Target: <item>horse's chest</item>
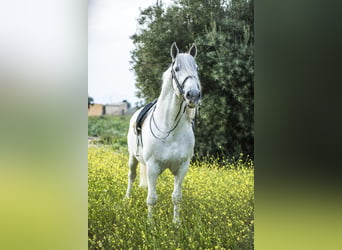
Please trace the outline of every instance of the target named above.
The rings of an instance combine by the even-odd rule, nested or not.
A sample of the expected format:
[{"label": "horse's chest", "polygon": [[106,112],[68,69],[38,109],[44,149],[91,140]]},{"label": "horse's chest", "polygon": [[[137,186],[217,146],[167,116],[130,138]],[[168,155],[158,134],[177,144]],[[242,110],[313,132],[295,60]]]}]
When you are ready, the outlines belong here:
[{"label": "horse's chest", "polygon": [[169,138],[171,139],[167,141],[159,142],[154,148],[153,157],[158,161],[166,165],[177,165],[181,163],[189,160],[193,154],[194,142],[193,136],[186,136],[179,138],[175,138],[175,140],[171,140],[174,138]]},{"label": "horse's chest", "polygon": [[171,160],[175,158],[181,158],[181,159],[185,158],[189,158],[192,150],[192,145],[191,143],[187,143],[173,142],[175,143],[171,143],[164,146],[163,149],[162,155],[164,155],[165,160],[169,159]]},{"label": "horse's chest", "polygon": [[170,161],[168,162],[177,161],[175,162],[186,160],[190,158],[192,154],[194,145],[193,140],[184,138],[175,141],[167,142],[160,144],[157,150],[161,151],[160,152],[161,159],[164,161]]}]

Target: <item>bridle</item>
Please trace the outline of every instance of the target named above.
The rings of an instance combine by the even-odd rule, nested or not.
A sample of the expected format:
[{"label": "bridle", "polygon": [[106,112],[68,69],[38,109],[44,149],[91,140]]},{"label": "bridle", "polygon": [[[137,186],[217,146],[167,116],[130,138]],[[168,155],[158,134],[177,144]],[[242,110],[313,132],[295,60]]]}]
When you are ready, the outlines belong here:
[{"label": "bridle", "polygon": [[185,78],[181,84],[180,83],[177,78],[176,73],[174,70],[173,65],[174,67],[175,61],[176,60],[174,60],[171,65],[171,72],[172,78],[175,82],[179,91],[179,92],[183,99],[183,101],[185,101],[184,92],[184,86],[186,81],[191,78],[196,78],[192,75],[189,75],[185,77]]},{"label": "bridle", "polygon": [[[149,127],[150,127],[151,134],[156,138],[162,140],[166,139],[177,127],[182,117],[185,112],[187,106],[186,104],[186,100],[184,94],[184,86],[186,81],[191,78],[197,78],[193,75],[190,75],[186,76],[182,82],[183,83],[180,83],[176,75],[176,73],[173,67],[175,63],[175,59],[171,65],[171,72],[172,78],[175,82],[179,91],[179,92],[183,99],[181,103],[177,114],[175,118],[174,123],[168,131],[164,131],[159,128],[155,120],[154,116],[154,112],[156,108],[157,104],[158,103],[155,104],[151,114]],[[152,127],[152,123],[153,123],[155,128],[159,131],[159,133],[165,134],[165,136],[159,136],[153,131]],[[184,103],[185,103],[182,113],[181,111]]]}]

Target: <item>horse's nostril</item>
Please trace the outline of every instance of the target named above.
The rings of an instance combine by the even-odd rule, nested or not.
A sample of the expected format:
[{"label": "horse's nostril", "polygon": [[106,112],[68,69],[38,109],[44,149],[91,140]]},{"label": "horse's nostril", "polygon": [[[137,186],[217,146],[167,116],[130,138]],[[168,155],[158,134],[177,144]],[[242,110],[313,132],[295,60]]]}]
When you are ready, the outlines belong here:
[{"label": "horse's nostril", "polygon": [[192,94],[191,91],[188,91],[186,94],[187,99],[188,98],[191,98]]},{"label": "horse's nostril", "polygon": [[193,99],[194,97],[197,101],[199,99],[201,94],[200,91],[194,91],[193,95]]}]

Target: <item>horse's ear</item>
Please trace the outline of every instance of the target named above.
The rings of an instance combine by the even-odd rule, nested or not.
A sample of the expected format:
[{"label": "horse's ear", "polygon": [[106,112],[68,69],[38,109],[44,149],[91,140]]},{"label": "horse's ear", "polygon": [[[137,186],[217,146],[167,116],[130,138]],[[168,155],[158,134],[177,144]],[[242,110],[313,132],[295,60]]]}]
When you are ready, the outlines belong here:
[{"label": "horse's ear", "polygon": [[174,61],[179,52],[178,47],[177,48],[176,42],[173,42],[171,46],[170,53],[173,61]]},{"label": "horse's ear", "polygon": [[195,58],[197,54],[197,47],[193,42],[191,49],[190,47],[189,54],[191,55]]}]

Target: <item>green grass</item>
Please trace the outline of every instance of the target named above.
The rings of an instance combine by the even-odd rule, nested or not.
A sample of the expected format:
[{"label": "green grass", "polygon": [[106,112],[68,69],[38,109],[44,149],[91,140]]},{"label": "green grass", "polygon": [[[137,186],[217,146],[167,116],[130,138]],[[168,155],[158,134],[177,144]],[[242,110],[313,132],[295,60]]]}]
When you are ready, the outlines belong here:
[{"label": "green grass", "polygon": [[89,172],[88,182],[89,186],[88,200],[89,224],[89,249],[253,249],[254,215],[254,169],[251,162],[245,163],[238,161],[234,164],[220,166],[214,161],[193,162],[183,183],[183,200],[181,214],[182,223],[178,228],[172,223],[173,207],[171,200],[171,195],[173,188],[173,177],[169,171],[165,171],[159,178],[157,186],[158,200],[155,210],[155,222],[152,226],[147,223],[146,190],[138,187],[138,179],[134,184],[132,198],[127,200],[123,199],[126,190],[128,169],[127,164],[128,155],[122,151],[117,153],[103,147],[95,148],[90,147],[88,152]]},{"label": "green grass", "polygon": [[98,142],[101,144],[111,145],[114,150],[120,150],[125,148],[127,144],[127,138],[126,138],[128,130],[129,124],[130,116],[104,116],[100,117],[88,117],[88,136],[98,137]]}]

